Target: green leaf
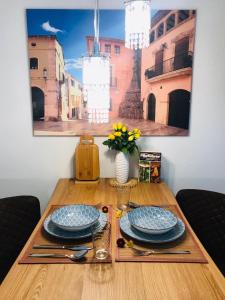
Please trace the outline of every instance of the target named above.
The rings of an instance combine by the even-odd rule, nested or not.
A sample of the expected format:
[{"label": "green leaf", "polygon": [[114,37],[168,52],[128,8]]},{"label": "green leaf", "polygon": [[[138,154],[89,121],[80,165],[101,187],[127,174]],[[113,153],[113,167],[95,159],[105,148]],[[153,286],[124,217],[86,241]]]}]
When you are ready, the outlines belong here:
[{"label": "green leaf", "polygon": [[128,153],[127,147],[126,149],[124,146],[121,150],[122,152],[126,154],[127,153]]}]

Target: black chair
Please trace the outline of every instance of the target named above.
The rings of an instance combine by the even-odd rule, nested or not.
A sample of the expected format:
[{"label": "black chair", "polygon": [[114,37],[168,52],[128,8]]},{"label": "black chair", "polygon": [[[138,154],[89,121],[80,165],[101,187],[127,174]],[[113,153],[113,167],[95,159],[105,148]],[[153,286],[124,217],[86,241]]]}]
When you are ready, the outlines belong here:
[{"label": "black chair", "polygon": [[1,283],[11,267],[20,252],[28,239],[40,218],[40,204],[38,198],[31,196],[17,196],[13,197],[4,198],[0,199],[0,283]]},{"label": "black chair", "polygon": [[185,216],[201,242],[225,277],[225,195],[217,192],[203,190],[189,189],[185,189],[178,192],[176,196],[177,201]]}]

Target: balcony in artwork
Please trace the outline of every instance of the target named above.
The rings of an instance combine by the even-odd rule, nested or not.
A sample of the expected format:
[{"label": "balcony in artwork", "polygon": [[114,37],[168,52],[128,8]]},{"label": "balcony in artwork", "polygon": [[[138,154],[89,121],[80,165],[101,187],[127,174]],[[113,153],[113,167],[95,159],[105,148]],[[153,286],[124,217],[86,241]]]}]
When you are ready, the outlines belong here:
[{"label": "balcony in artwork", "polygon": [[190,52],[183,53],[175,56],[151,67],[145,70],[145,80],[149,81],[150,82],[165,78],[172,77],[179,75],[184,74],[188,75],[191,74],[192,68],[192,62],[193,52],[188,51]]}]

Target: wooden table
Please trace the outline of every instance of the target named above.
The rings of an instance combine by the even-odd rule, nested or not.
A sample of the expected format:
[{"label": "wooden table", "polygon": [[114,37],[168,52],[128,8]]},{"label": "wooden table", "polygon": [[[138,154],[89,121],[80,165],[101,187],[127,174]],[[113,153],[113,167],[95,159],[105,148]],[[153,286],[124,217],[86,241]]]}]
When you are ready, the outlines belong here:
[{"label": "wooden table", "polygon": [[[39,299],[68,300],[76,299],[91,300],[89,299],[102,300],[110,299],[117,300],[122,299],[126,300],[165,299],[177,299],[181,300],[190,299],[225,299],[225,281],[223,276],[220,272],[207,253],[199,243],[210,264],[188,263],[151,263],[123,262],[108,264],[87,264],[83,265],[77,264],[44,264],[22,265],[17,263],[27,246],[26,245],[2,284],[0,288],[0,299],[8,300],[11,299]],[[116,204],[115,192],[115,188],[109,186],[107,179],[102,179],[98,185],[76,185],[72,180],[66,179],[60,179],[50,200],[47,208],[31,237],[31,239],[47,214],[51,204],[94,203],[100,202],[107,204]],[[174,196],[165,184],[138,184],[131,192],[131,199],[136,202],[159,205],[172,204],[176,203]],[[115,224],[113,224],[113,238],[115,239]]]}]

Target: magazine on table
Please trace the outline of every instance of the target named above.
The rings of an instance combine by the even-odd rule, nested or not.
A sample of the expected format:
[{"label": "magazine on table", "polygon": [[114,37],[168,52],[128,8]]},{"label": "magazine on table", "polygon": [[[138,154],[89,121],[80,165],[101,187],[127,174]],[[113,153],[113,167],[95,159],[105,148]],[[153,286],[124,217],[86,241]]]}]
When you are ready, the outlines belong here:
[{"label": "magazine on table", "polygon": [[159,183],[160,181],[161,161],[161,154],[160,152],[142,151],[139,156],[139,182],[146,182]]}]

